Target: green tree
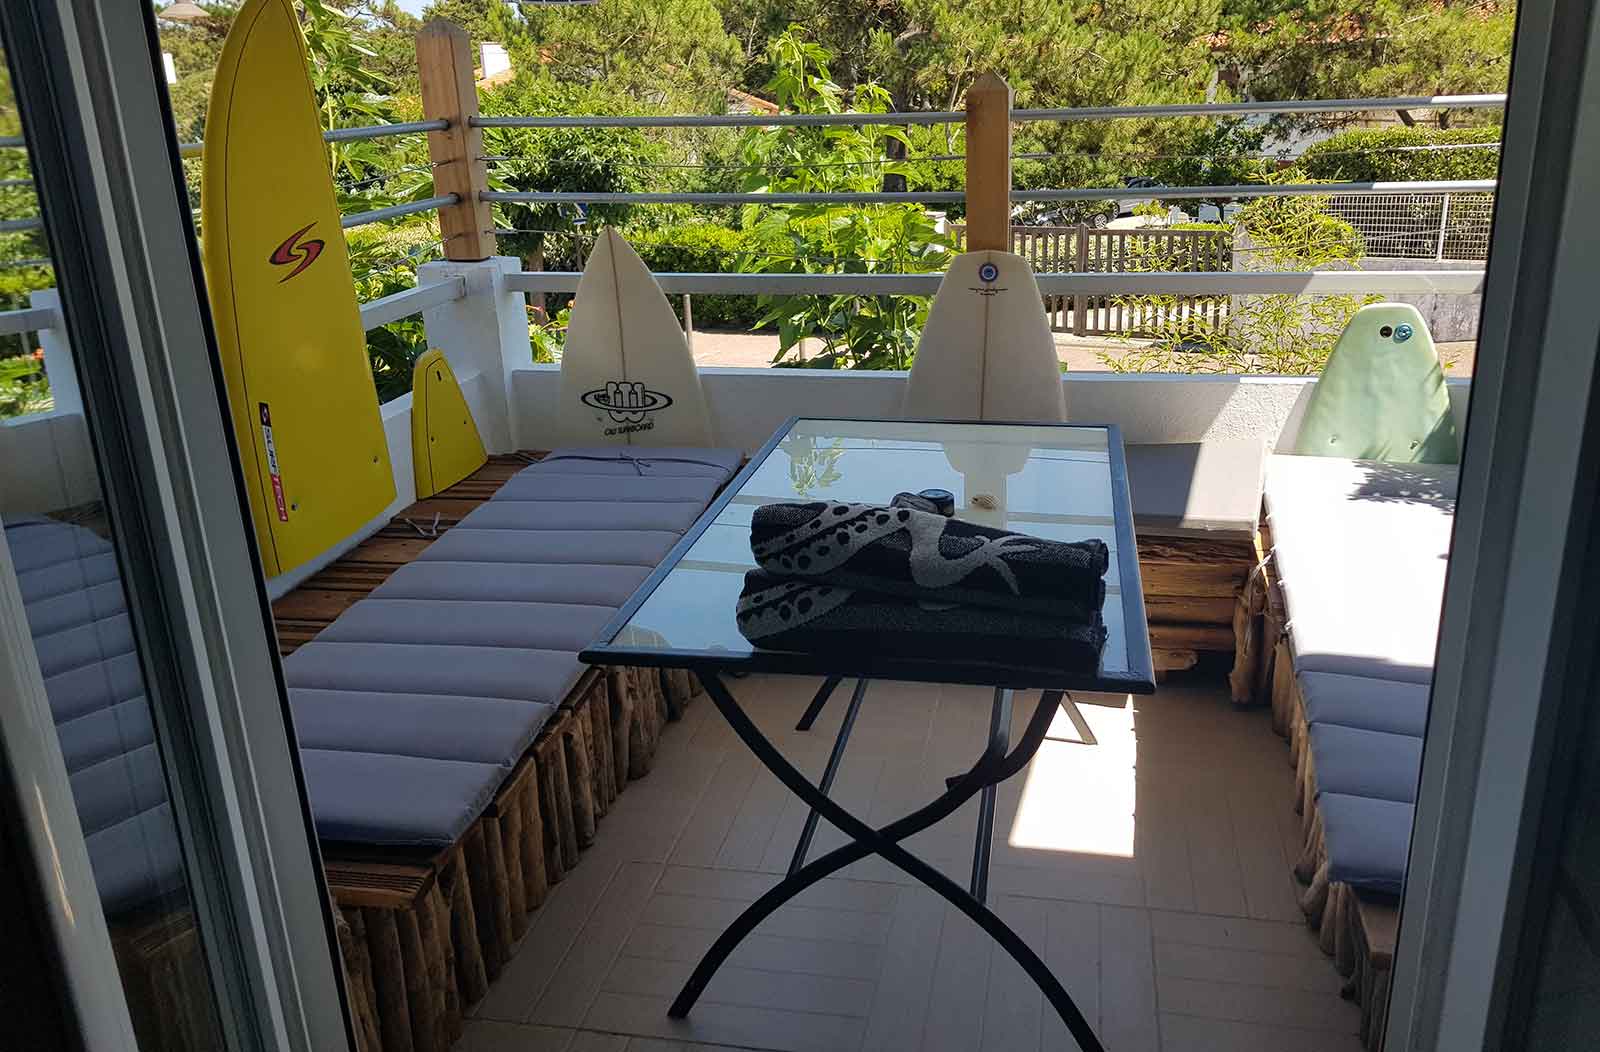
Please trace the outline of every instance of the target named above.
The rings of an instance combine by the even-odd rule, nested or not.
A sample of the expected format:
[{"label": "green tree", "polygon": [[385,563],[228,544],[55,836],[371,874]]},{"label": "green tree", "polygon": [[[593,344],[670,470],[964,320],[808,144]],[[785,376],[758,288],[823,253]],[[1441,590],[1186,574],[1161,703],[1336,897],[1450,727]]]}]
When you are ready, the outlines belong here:
[{"label": "green tree", "polygon": [[[1259,99],[1332,98],[1496,92],[1506,89],[1515,12],[1515,0],[1446,0],[1420,4],[1404,0],[1377,0],[1355,5],[1346,0],[1225,0],[1218,51],[1229,79]],[[1422,116],[1402,112],[1399,117],[1408,125],[1422,119],[1446,128],[1458,118],[1448,110]]]},{"label": "green tree", "polygon": [[717,112],[723,108],[726,90],[735,84],[743,56],[739,43],[725,31],[722,18],[713,0],[600,0],[595,5],[576,8],[525,7],[521,18],[508,18],[503,3],[497,23],[518,71],[529,71],[545,66],[557,81],[585,85],[602,84],[614,95],[632,99],[635,111]]},{"label": "green tree", "polygon": [[[742,220],[760,245],[748,268],[761,273],[904,273],[940,271],[948,264],[953,246],[926,211],[915,205],[746,206]],[[766,296],[760,301],[766,312],[759,324],[777,323],[781,345],[773,362],[825,368],[899,369],[909,367],[929,306],[928,298],[846,294],[835,296]],[[746,192],[858,192],[876,189],[884,174],[919,176],[915,160],[885,161],[881,144],[886,137],[907,148],[912,140],[899,128],[783,127],[751,129],[740,145]],[[857,84],[848,94],[830,76],[831,53],[795,26],[770,44],[768,59],[775,72],[765,88],[786,111],[800,113],[887,112],[889,92],[874,83]],[[821,353],[807,361],[801,354],[807,340],[820,341]]]}]

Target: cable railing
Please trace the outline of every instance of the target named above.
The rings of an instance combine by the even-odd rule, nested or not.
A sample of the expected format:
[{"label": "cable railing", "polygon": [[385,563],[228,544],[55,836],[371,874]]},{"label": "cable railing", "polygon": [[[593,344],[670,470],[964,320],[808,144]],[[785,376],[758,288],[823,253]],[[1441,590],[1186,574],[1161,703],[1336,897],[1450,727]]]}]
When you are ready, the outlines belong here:
[{"label": "cable railing", "polygon": [[[1507,97],[1502,93],[1442,96],[1408,96],[1368,99],[1302,100],[1028,109],[1012,109],[1009,116],[1013,123],[1125,119],[1365,112],[1384,110],[1413,110],[1436,111],[1503,107]],[[898,111],[875,113],[634,116],[473,116],[468,123],[478,128],[565,128],[816,127],[918,126],[965,123],[966,111]]]},{"label": "cable railing", "polygon": [[[344,216],[340,226],[347,229],[429,212],[471,209],[483,204],[772,206],[909,204],[925,206],[973,204],[969,191],[749,192],[616,192],[491,190],[481,179],[482,163],[506,157],[459,153],[452,155],[435,149],[429,169],[463,162],[480,174],[472,188]],[[329,130],[322,137],[329,142],[350,142],[447,130],[453,127],[524,129],[550,128],[847,127],[930,125],[968,122],[969,111],[869,113],[598,116],[485,116],[466,111],[424,120]],[[1437,96],[1401,96],[1360,99],[1294,100],[1026,109],[1004,109],[1010,123],[1196,117],[1302,115],[1386,111],[1448,111],[1503,108],[1504,93]],[[1139,186],[1009,190],[1005,206],[1016,203],[1057,204],[1104,202],[1240,200],[1291,196],[1493,193],[1496,180],[1435,180],[1191,186]],[[0,221],[0,234],[27,233],[43,227],[38,216]],[[183,156],[203,154],[203,141],[180,145]],[[0,138],[0,148],[26,147],[21,137]],[[980,161],[964,153],[934,159]],[[462,245],[463,258],[471,258],[479,245]],[[1007,170],[1011,161],[1036,155],[1022,154],[1003,158]],[[1499,144],[1449,144],[1472,149]],[[474,237],[494,237],[493,225]]]}]

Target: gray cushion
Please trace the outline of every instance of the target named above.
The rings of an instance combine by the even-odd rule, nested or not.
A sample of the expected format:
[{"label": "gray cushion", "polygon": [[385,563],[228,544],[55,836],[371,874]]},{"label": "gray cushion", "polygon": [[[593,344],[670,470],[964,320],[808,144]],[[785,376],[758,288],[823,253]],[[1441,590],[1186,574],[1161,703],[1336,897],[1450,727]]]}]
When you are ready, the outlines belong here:
[{"label": "gray cushion", "polygon": [[26,603],[30,631],[36,636],[52,634],[93,621],[113,616],[126,610],[120,580],[113,580]]},{"label": "gray cushion", "polygon": [[1433,487],[1398,479],[1386,466],[1324,458],[1275,456],[1270,458],[1265,493],[1277,569],[1287,608],[1289,637],[1297,669],[1425,683],[1431,679],[1453,510],[1449,473],[1436,466],[1414,473],[1408,464],[1404,476],[1434,480]]},{"label": "gray cushion", "polygon": [[575,564],[545,565],[431,561],[417,561],[400,568],[371,595],[378,598],[457,599],[598,605],[614,609],[625,603],[650,572],[646,567]]},{"label": "gray cushion", "polygon": [[1324,792],[1317,800],[1324,828],[1331,880],[1349,884],[1359,889],[1398,896],[1403,890],[1414,811],[1413,804]]},{"label": "gray cushion", "polygon": [[319,638],[300,647],[283,662],[288,686],[338,690],[396,692],[513,699],[558,705],[583,671],[575,652],[488,646],[436,645],[324,641]]},{"label": "gray cushion", "polygon": [[1261,439],[1218,439],[1201,443],[1137,444],[1125,446],[1132,506],[1136,528],[1140,533],[1158,535],[1232,535],[1244,538],[1253,536],[1260,516],[1265,445]]},{"label": "gray cushion", "polygon": [[105,912],[113,916],[139,908],[148,908],[150,901],[168,895],[183,895],[184,877],[181,852],[169,804],[164,804],[87,836],[86,840],[92,868]]},{"label": "gray cushion", "polygon": [[555,710],[550,704],[507,699],[405,693],[291,688],[289,694],[296,734],[301,748],[390,754],[488,764],[510,769],[524,753]]},{"label": "gray cushion", "polygon": [[601,501],[625,503],[658,502],[690,503],[703,508],[718,489],[718,480],[710,478],[652,477],[633,475],[583,475],[524,471],[506,482],[489,503],[508,501],[566,502],[575,501]]},{"label": "gray cushion", "polygon": [[512,529],[532,532],[585,530],[594,531],[668,531],[682,534],[694,523],[703,509],[702,505],[691,502],[645,502],[573,501],[569,502],[508,500],[489,500],[465,519],[462,524],[471,529]]},{"label": "gray cushion", "polygon": [[453,843],[477,816],[584,670],[575,658],[692,524],[715,490],[738,466],[736,452],[656,449],[636,457],[625,448],[559,451],[509,480],[497,493],[283,662],[318,835],[326,839],[393,846],[441,846]]},{"label": "gray cushion", "polygon": [[1429,688],[1426,684],[1326,673],[1302,672],[1298,674],[1307,722],[1314,724],[1332,724],[1417,737],[1424,734],[1429,702]]},{"label": "gray cushion", "polygon": [[536,466],[541,472],[592,474],[626,474],[652,476],[710,477],[725,481],[738,471],[743,456],[735,450],[683,447],[640,448],[630,447],[570,447],[551,451]]},{"label": "gray cushion", "polygon": [[54,717],[58,723],[143,696],[143,680],[137,656],[130,652],[97,664],[82,666],[45,679],[45,687]]},{"label": "gray cushion", "polygon": [[528,563],[578,563],[640,566],[654,568],[682,535],[675,531],[586,530],[580,531],[489,529],[474,528],[464,523],[448,531],[424,551],[429,561]]},{"label": "gray cushion", "polygon": [[42,676],[48,678],[81,667],[100,664],[112,658],[134,652],[130,621],[126,613],[117,614],[45,635],[34,635],[34,645]]},{"label": "gray cushion", "polygon": [[113,756],[123,754],[154,742],[154,732],[147,701],[142,694],[130,700],[90,712],[75,719],[59,722],[56,727],[58,738],[69,773],[78,771]]},{"label": "gray cushion", "polygon": [[356,604],[317,637],[320,642],[366,642],[473,645],[576,652],[590,645],[615,611],[609,606],[539,603],[371,598]]},{"label": "gray cushion", "polygon": [[115,582],[120,585],[120,577],[114,553],[104,552],[78,560],[54,563],[24,572],[19,572],[17,576],[19,589],[24,603],[31,604],[39,600],[78,592],[92,586]]},{"label": "gray cushion", "polygon": [[1317,791],[1410,803],[1414,803],[1421,762],[1422,738],[1412,736],[1371,731],[1331,724],[1320,724],[1309,727],[1309,742],[1313,758]]},{"label": "gray cushion", "polygon": [[159,806],[167,802],[163,770],[156,746],[153,742],[123,754],[114,755],[71,775],[70,780],[81,824],[86,835],[109,827],[132,816]]},{"label": "gray cushion", "polygon": [[442,847],[454,843],[485,809],[506,774],[502,766],[437,759],[370,753],[302,748],[301,757],[314,823],[320,838],[383,846]]}]

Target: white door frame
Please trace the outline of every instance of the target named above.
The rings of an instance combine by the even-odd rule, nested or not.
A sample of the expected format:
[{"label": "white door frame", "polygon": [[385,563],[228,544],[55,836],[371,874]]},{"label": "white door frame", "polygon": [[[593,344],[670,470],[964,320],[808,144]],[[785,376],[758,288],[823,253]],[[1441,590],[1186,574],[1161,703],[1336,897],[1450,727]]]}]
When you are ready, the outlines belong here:
[{"label": "white door frame", "polygon": [[332,916],[289,724],[267,601],[249,523],[164,85],[151,5],[133,0],[5,0],[0,9],[70,340],[103,484],[188,872],[190,891],[230,1050],[285,1049],[320,1052],[352,1045]]},{"label": "white door frame", "polygon": [[1520,5],[1497,200],[1451,557],[1397,954],[1387,1037],[1388,1049],[1449,1052],[1500,1047],[1518,947],[1532,851],[1558,713],[1570,689],[1582,687],[1568,671],[1574,647],[1593,647],[1594,615],[1576,595],[1589,549],[1597,441],[1595,383],[1600,330],[1600,26],[1588,3],[1527,0]]}]

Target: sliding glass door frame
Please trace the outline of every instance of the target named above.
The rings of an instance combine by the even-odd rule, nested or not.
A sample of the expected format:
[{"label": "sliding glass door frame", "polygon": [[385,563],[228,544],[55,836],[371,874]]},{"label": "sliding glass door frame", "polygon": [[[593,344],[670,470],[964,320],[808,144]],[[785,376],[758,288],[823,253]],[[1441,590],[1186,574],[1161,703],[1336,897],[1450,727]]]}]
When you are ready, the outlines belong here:
[{"label": "sliding glass door frame", "polygon": [[1397,952],[1386,1047],[1397,1052],[1501,1048],[1513,1020],[1518,959],[1527,955],[1523,917],[1542,880],[1537,838],[1552,787],[1548,776],[1564,730],[1561,716],[1587,687],[1595,642],[1592,578],[1596,469],[1600,461],[1600,402],[1596,396],[1600,337],[1600,73],[1600,22],[1591,3],[1524,0],[1519,9],[1495,216],[1439,644]]},{"label": "sliding glass door frame", "polygon": [[222,393],[222,385],[161,69],[151,5],[133,0],[32,0],[0,4],[0,15],[92,441],[104,480],[104,500],[112,522],[196,912],[229,1050],[352,1048],[332,917],[289,725],[268,607]]}]

